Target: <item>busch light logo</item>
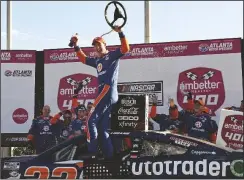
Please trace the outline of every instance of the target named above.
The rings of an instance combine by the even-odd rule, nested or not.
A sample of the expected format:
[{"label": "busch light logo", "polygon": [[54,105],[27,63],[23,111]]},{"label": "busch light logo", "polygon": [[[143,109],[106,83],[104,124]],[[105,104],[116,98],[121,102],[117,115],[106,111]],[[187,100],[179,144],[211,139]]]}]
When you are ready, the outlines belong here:
[{"label": "busch light logo", "polygon": [[58,92],[57,99],[58,106],[60,110],[72,109],[72,96],[74,95],[74,91],[76,88],[76,86],[77,82],[81,81],[87,78],[89,78],[91,81],[88,85],[83,87],[80,91],[78,95],[78,102],[87,106],[88,103],[91,102],[93,103],[96,97],[97,97],[98,91],[97,77],[91,75],[85,74],[80,74],[75,74],[64,77],[60,79]]},{"label": "busch light logo", "polygon": [[206,107],[208,107],[211,111],[211,115],[215,117],[215,111],[219,109],[224,102],[225,100],[225,92],[223,79],[221,71],[215,69],[203,67],[198,67],[196,68],[190,69],[180,73],[179,76],[177,91],[177,99],[178,103],[181,107],[181,108],[185,109],[187,104],[187,92],[191,92],[195,100],[202,98],[203,102],[204,102]]},{"label": "busch light logo", "polygon": [[235,150],[239,150],[243,149],[243,143],[244,145],[243,136],[243,126],[244,122],[243,115],[228,115],[230,116],[226,116],[224,122],[223,126],[221,130],[221,136],[222,138],[225,142],[227,147],[231,148]]}]

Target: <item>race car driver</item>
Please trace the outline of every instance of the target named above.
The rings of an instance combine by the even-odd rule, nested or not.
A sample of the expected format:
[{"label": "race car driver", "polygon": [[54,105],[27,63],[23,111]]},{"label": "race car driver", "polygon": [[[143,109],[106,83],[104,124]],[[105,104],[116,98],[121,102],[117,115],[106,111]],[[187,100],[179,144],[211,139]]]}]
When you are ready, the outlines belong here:
[{"label": "race car driver", "polygon": [[28,133],[27,140],[28,138],[28,143],[34,146],[35,149],[37,154],[39,154],[57,144],[56,138],[53,134],[53,130],[51,126],[50,119],[52,118],[50,115],[50,107],[47,105],[45,105],[42,110],[42,115],[38,117],[33,119],[31,127]]},{"label": "race car driver", "polygon": [[129,45],[126,38],[124,34],[118,26],[114,26],[114,31],[118,32],[119,37],[121,42],[121,47],[113,51],[107,51],[106,46],[105,40],[101,37],[97,37],[93,40],[92,44],[96,50],[97,56],[96,58],[87,57],[78,45],[78,36],[76,35],[72,37],[70,41],[74,45],[74,49],[81,62],[89,66],[93,67],[97,69],[99,87],[98,85],[99,94],[95,100],[92,108],[88,116],[88,129],[87,133],[88,149],[91,154],[98,154],[98,133],[99,135],[99,139],[101,139],[102,145],[101,149],[105,158],[111,158],[113,155],[113,147],[108,132],[108,126],[110,118],[109,118],[112,106],[114,104],[118,101],[117,83],[118,79],[119,65],[119,59],[126,54],[130,50]]}]

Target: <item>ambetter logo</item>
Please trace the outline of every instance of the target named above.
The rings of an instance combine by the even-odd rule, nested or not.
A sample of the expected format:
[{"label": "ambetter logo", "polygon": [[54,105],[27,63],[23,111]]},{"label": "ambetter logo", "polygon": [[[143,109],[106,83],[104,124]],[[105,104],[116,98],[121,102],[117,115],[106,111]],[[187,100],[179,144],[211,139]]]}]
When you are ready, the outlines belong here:
[{"label": "ambetter logo", "polygon": [[28,113],[25,109],[21,108],[16,109],[14,112],[13,111],[12,117],[15,123],[20,124],[21,124],[25,123],[28,119]]},{"label": "ambetter logo", "polygon": [[227,147],[229,147],[235,150],[243,149],[244,140],[243,135],[243,128],[244,120],[242,115],[228,115],[230,116],[226,116],[223,126],[221,130],[221,136],[222,138],[225,142]]},{"label": "ambetter logo", "polygon": [[78,97],[78,101],[86,106],[88,102],[94,102],[94,99],[97,97],[98,91],[97,77],[91,75],[85,74],[74,74],[62,78],[60,79],[58,92],[57,99],[58,106],[60,110],[71,109],[72,105],[72,97],[74,93],[74,91],[76,87],[71,85],[67,82],[67,79],[70,78],[78,82],[88,77],[92,78],[91,79],[91,83],[88,84],[88,86],[83,87],[79,93]]},{"label": "ambetter logo", "polygon": [[221,71],[215,69],[203,67],[199,67],[197,68],[193,68],[180,73],[179,75],[177,91],[177,99],[178,103],[181,107],[181,108],[185,109],[187,104],[187,97],[184,93],[188,92],[192,92],[193,98],[196,99],[202,98],[205,103],[205,104],[211,111],[213,116],[215,115],[215,111],[219,109],[224,102],[225,100],[225,92],[223,79]]}]

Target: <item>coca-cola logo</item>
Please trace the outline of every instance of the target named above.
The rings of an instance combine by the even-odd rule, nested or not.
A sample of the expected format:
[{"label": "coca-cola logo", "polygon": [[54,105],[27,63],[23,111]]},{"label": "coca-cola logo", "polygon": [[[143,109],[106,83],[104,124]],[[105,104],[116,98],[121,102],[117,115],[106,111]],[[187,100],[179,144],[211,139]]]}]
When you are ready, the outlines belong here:
[{"label": "coca-cola logo", "polygon": [[64,77],[60,79],[57,97],[57,103],[60,110],[62,110],[71,109],[72,105],[72,97],[74,93],[74,91],[76,87],[68,82],[68,80],[72,79],[72,81],[74,81],[78,82],[88,77],[92,78],[91,79],[91,82],[86,86],[83,87],[80,91],[78,95],[78,102],[87,106],[88,103],[91,102],[93,103],[98,93],[98,88],[97,77],[88,74],[84,74],[78,73],[80,74],[75,74]]},{"label": "coca-cola logo", "polygon": [[138,112],[139,108],[132,107],[130,108],[126,108],[122,107],[118,110],[118,114],[128,114],[126,115],[135,114],[133,115],[138,114]]},{"label": "coca-cola logo", "polygon": [[221,130],[221,136],[222,138],[225,142],[227,147],[231,148],[235,150],[243,149],[244,140],[243,137],[243,128],[244,122],[243,115],[228,115],[230,116],[226,116],[224,121],[223,126]]},{"label": "coca-cola logo", "polygon": [[179,75],[177,91],[177,99],[178,103],[181,107],[181,108],[185,109],[187,105],[187,97],[186,93],[191,92],[193,96],[193,98],[197,100],[201,98],[204,102],[207,108],[208,107],[211,111],[211,115],[215,117],[215,112],[221,107],[225,100],[225,91],[223,79],[221,71],[220,71],[216,69],[203,67],[198,67],[196,68],[192,68],[180,73]]}]

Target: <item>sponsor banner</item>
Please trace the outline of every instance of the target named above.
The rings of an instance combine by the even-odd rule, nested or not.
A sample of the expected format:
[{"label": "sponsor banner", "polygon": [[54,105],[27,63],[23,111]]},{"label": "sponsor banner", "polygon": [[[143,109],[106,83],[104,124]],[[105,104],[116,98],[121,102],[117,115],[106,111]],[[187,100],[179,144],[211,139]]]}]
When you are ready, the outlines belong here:
[{"label": "sponsor banner", "polygon": [[[206,106],[210,108],[212,117],[218,122],[220,110],[225,106],[232,106],[238,104],[243,97],[241,58],[241,39],[222,39],[220,40],[194,41],[190,42],[177,42],[167,43],[145,44],[131,45],[131,51],[121,58],[118,83],[119,92],[127,94],[128,93],[132,94],[145,93],[151,96],[157,95],[158,101],[157,113],[163,113],[168,114],[168,98],[173,98],[181,111],[186,105],[186,101],[185,92],[191,91],[195,99],[202,98],[204,99]],[[45,50],[45,104],[49,104],[52,108],[52,113],[61,110],[58,103],[59,85],[61,79],[65,77],[72,76],[76,74],[85,74],[93,77],[97,77],[97,70],[81,63],[78,59],[73,49],[59,49],[55,50]],[[96,54],[93,48],[83,48],[83,51],[89,56],[94,57]],[[146,88],[153,87],[149,85],[155,85],[155,89],[149,92]],[[85,101],[90,101],[94,97],[87,95],[91,98],[84,97]],[[108,49],[112,50],[120,46],[112,46]],[[230,70],[235,68],[235,72]]]},{"label": "sponsor banner", "polygon": [[1,147],[25,147],[27,144],[27,140],[28,142],[27,135],[29,134],[25,133],[3,133],[1,136]]},{"label": "sponsor banner", "polygon": [[119,95],[119,97],[118,101],[113,107],[111,115],[111,120],[112,118],[111,125],[111,130],[114,131],[125,131],[148,130],[148,114],[146,106],[148,106],[148,95],[144,95],[143,94],[139,95]]},{"label": "sponsor banner", "polygon": [[158,160],[152,159],[146,158],[148,159],[143,160],[143,158],[138,159],[134,159],[128,163],[133,176],[146,178],[147,177],[151,178],[151,179],[159,177],[163,179],[175,178],[176,179],[179,177],[183,178],[183,177],[187,178],[191,177],[208,178],[238,178],[238,179],[243,177],[243,165],[244,161],[242,159],[232,160],[220,161],[222,160],[211,160],[203,158],[202,160],[189,160],[189,157],[186,158],[178,159],[175,158],[166,160],[162,159],[156,159]]},{"label": "sponsor banner", "polygon": [[35,63],[36,56],[35,53],[37,51],[31,50],[1,50],[1,63]]},{"label": "sponsor banner", "polygon": [[153,99],[156,98],[157,100],[157,106],[163,106],[163,81],[144,81],[142,82],[128,82],[118,83],[118,91],[119,93],[128,94],[148,94],[149,96],[149,105],[151,106],[153,102]]},{"label": "sponsor banner", "polygon": [[178,104],[179,104],[181,108],[185,109],[187,105],[187,92],[191,92],[193,96],[193,98],[197,100],[201,97],[206,106],[210,109],[212,114],[215,115],[216,110],[218,110],[223,104],[225,100],[225,90],[222,72],[216,69],[203,67],[197,67],[195,68],[189,69],[180,73],[179,76],[178,80],[177,95]]},{"label": "sponsor banner", "polygon": [[[35,62],[36,58],[35,55],[35,51],[1,51],[1,62],[5,62],[1,66],[1,83],[5,85],[1,87],[1,129],[2,137],[6,132],[14,137],[15,133],[19,134],[23,133],[27,133],[31,125],[34,115],[35,99]],[[19,146],[20,143],[16,143],[19,141],[10,138],[2,141],[6,142],[5,145],[10,143]]]},{"label": "sponsor banner", "polygon": [[[240,39],[220,39],[218,40],[195,41],[189,42],[176,42],[166,43],[144,44],[138,44],[130,46],[131,51],[121,58],[125,60],[128,59],[153,58],[160,57],[187,56],[198,55],[216,54],[236,53],[241,51],[240,43]],[[65,48],[67,49],[45,50],[45,63],[54,63],[75,62],[79,62],[79,60],[75,53],[73,48]],[[86,47],[81,49],[88,55],[92,57],[96,55],[93,48]],[[108,50],[114,50],[120,46],[108,46]]]},{"label": "sponsor banner", "polygon": [[231,150],[243,152],[244,144],[244,132],[243,128],[244,124],[243,112],[222,109],[221,112],[220,118],[219,127],[218,131],[216,144],[220,146],[225,147]]}]

